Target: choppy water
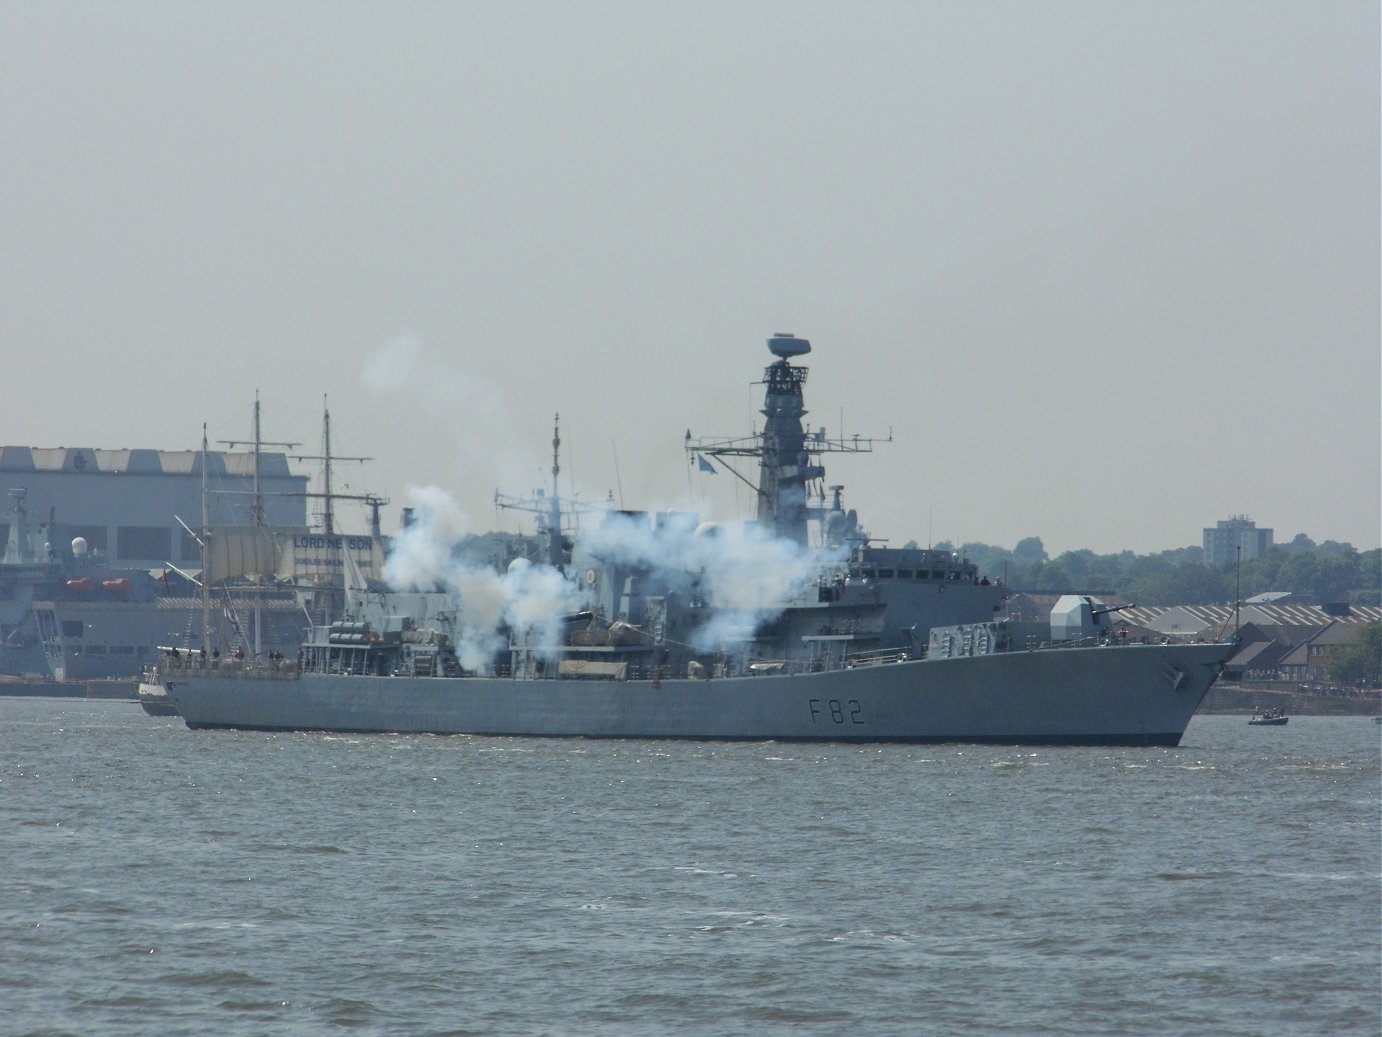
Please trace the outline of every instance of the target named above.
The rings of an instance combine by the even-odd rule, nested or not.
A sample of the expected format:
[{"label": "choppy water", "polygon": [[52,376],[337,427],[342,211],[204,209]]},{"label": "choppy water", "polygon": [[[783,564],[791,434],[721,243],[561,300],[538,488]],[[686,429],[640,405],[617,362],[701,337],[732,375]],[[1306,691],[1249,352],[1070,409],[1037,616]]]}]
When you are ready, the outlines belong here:
[{"label": "choppy water", "polygon": [[1368,1034],[1382,1030],[1382,808],[1379,796],[1379,727],[1366,718],[1293,718],[1288,728],[1250,728],[1242,717],[1197,717],[1180,749],[1066,749],[674,743],[193,732],[127,704],[0,699],[0,1033],[11,1034],[708,1034]]}]

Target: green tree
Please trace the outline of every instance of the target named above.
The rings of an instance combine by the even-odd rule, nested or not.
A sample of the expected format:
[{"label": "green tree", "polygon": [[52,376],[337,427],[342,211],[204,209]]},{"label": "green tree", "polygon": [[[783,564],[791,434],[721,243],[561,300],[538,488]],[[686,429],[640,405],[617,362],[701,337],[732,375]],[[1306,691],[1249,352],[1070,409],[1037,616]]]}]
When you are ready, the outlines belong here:
[{"label": "green tree", "polygon": [[1203,604],[1221,603],[1232,600],[1232,587],[1219,569],[1193,562],[1147,571],[1142,575],[1133,578],[1122,590],[1123,595],[1144,605]]},{"label": "green tree", "polygon": [[1277,574],[1281,590],[1288,590],[1315,602],[1331,602],[1347,600],[1359,577],[1356,552],[1351,556],[1331,556],[1302,551],[1292,553],[1286,558]]},{"label": "green tree", "polygon": [[1359,553],[1358,560],[1359,575],[1357,584],[1358,592],[1353,595],[1351,600],[1360,605],[1382,605],[1382,547]]},{"label": "green tree", "polygon": [[1092,586],[1091,575],[1096,557],[1092,551],[1085,549],[1067,552],[1058,557],[1055,561],[1070,577],[1075,585],[1086,587]]},{"label": "green tree", "polygon": [[1046,593],[1070,591],[1076,589],[1070,576],[1059,564],[1052,562],[1039,563],[1029,570],[1024,586],[1033,591]]},{"label": "green tree", "polygon": [[1370,623],[1363,626],[1353,640],[1335,649],[1327,659],[1327,673],[1333,682],[1354,686],[1377,686],[1382,683],[1382,624]]},{"label": "green tree", "polygon": [[1003,548],[983,543],[971,542],[963,544],[960,550],[961,556],[978,566],[980,572],[991,577],[1002,578],[1012,553]]},{"label": "green tree", "polygon": [[[1007,577],[1006,583],[1016,589],[1037,592],[1054,590],[1107,591],[1147,604],[1202,604],[1233,601],[1238,589],[1244,598],[1271,591],[1289,591],[1317,603],[1350,601],[1358,605],[1382,603],[1382,548],[1360,553],[1346,542],[1326,541],[1318,546],[1302,533],[1288,545],[1277,545],[1258,558],[1211,568],[1204,565],[1202,548],[1190,547],[1141,556],[1125,551],[1115,555],[1098,555],[1086,549],[1065,552],[1054,560],[1047,559],[1039,536],[1026,538],[1011,552],[987,544],[965,544],[961,552],[989,576]],[[953,551],[948,542],[937,547]]]},{"label": "green tree", "polygon": [[[1249,598],[1259,594],[1282,589],[1277,579],[1286,556],[1280,548],[1273,548],[1267,554],[1243,563],[1241,570],[1241,584],[1243,597]],[[1227,574],[1236,572],[1234,566],[1227,566],[1222,569]]]}]

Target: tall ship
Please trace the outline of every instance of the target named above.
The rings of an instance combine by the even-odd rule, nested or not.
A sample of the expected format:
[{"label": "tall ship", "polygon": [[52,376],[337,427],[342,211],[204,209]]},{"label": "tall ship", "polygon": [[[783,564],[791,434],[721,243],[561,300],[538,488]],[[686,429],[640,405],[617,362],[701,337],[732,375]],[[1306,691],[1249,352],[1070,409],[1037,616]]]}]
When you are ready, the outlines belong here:
[{"label": "tall ship", "polygon": [[[137,679],[156,664],[161,654],[221,646],[222,652],[255,655],[297,650],[314,622],[340,619],[346,555],[367,581],[383,563],[383,539],[378,533],[379,497],[341,493],[331,482],[330,412],[323,412],[323,454],[292,456],[297,461],[323,461],[323,490],[309,493],[307,477],[290,473],[287,454],[262,452],[264,446],[297,447],[262,441],[257,398],[251,440],[226,442],[229,447],[250,446],[251,451],[185,451],[0,448],[0,474],[6,483],[7,506],[0,520],[0,678],[62,683]],[[338,530],[334,507],[343,500],[360,500],[374,510],[371,532],[352,535]],[[306,498],[320,500],[318,522],[306,523]],[[189,491],[199,483],[200,506]],[[199,505],[201,521],[188,512]]]},{"label": "tall ship", "polygon": [[554,433],[551,492],[536,503],[546,556],[515,561],[502,573],[446,565],[429,574],[408,561],[438,555],[424,516],[398,534],[386,572],[396,590],[380,593],[356,583],[343,618],[313,626],[296,657],[261,660],[166,658],[158,678],[188,727],[651,739],[1138,745],[1174,745],[1235,647],[1231,642],[1131,642],[1115,633],[1113,610],[1091,596],[1065,595],[1040,625],[1006,619],[1007,589],[952,552],[874,544],[836,485],[826,486],[822,454],[864,449],[867,444],[804,427],[807,340],[783,333],[768,339],[762,431],[738,440],[685,438],[689,462],[701,467],[745,465],[756,496],[756,519],[740,526],[703,522],[689,513],[603,510],[578,530],[558,493],[559,436]]}]

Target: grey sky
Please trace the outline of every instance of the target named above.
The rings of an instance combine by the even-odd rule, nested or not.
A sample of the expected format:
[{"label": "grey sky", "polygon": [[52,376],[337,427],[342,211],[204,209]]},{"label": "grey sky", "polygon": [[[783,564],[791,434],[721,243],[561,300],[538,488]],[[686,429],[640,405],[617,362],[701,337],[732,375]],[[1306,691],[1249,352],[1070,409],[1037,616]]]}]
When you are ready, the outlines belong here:
[{"label": "grey sky", "polygon": [[830,431],[895,437],[871,456],[825,458],[868,530],[889,541],[1043,539],[1049,550],[1150,551],[1199,543],[1201,527],[1242,512],[1287,540],[1295,534],[1379,545],[1379,17],[1376,3],[1115,3],[40,3],[0,2],[0,442],[50,446],[196,448],[204,420],[213,439],[245,438],[257,387],[269,436],[319,450],[321,396],[329,395],[335,450],[376,458],[348,481],[390,497],[390,528],[412,485],[447,489],[479,530],[516,527],[493,511],[493,492],[528,493],[547,471],[553,412],[562,413],[563,465],[587,499],[680,508],[706,493],[722,519],[748,506],[729,476],[690,476],[681,437],[749,432],[773,331],[810,337],[809,421]]}]

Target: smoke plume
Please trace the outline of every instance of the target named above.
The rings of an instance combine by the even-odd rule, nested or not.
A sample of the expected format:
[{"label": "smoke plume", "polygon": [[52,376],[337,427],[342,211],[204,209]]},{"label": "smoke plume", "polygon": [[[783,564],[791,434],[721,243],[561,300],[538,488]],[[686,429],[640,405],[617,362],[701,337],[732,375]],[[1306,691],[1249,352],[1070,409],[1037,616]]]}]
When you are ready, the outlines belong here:
[{"label": "smoke plume", "polygon": [[456,647],[461,666],[473,672],[488,672],[496,654],[507,646],[506,630],[524,639],[537,653],[552,656],[561,642],[563,617],[584,607],[580,586],[551,567],[517,559],[504,574],[457,559],[453,548],[468,531],[468,521],[449,494],[437,487],[409,488],[414,520],[396,537],[383,576],[394,590],[444,591],[457,614]]}]

